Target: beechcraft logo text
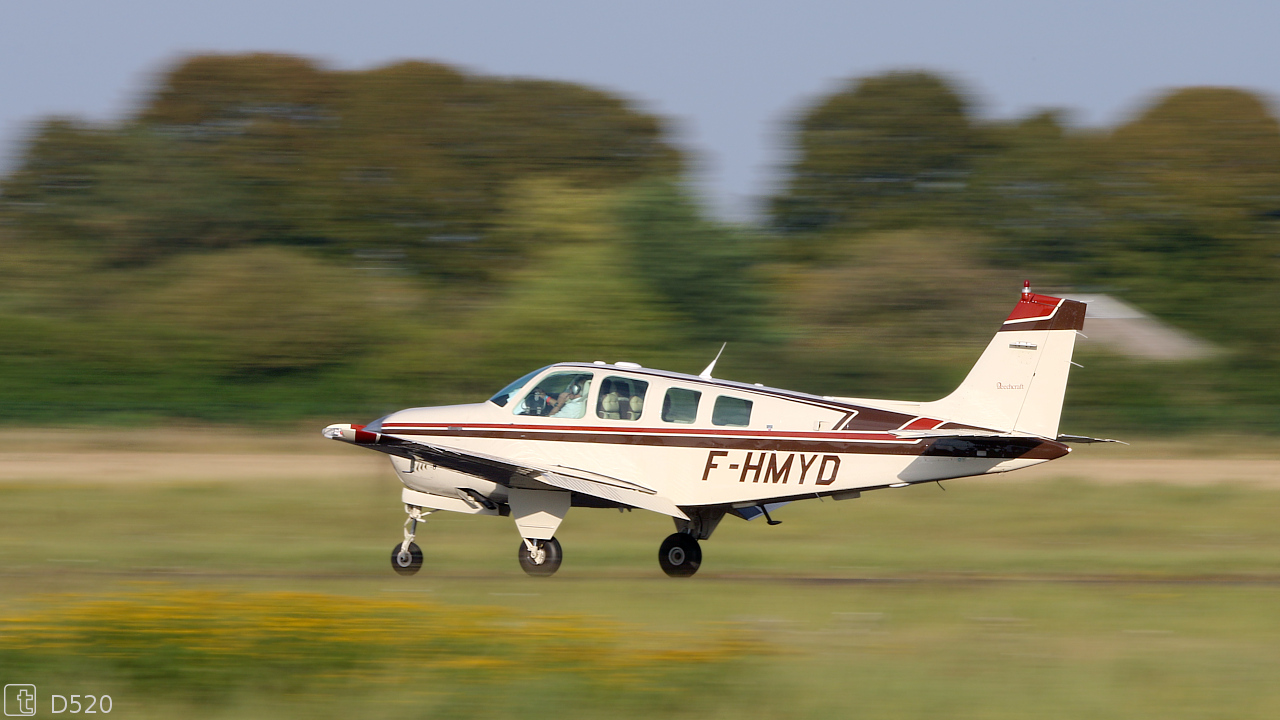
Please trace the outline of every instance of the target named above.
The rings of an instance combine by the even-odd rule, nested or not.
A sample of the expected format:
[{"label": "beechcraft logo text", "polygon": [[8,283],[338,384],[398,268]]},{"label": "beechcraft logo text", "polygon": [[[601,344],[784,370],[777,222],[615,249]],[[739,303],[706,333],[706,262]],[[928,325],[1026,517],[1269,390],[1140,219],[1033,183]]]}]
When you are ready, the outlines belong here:
[{"label": "beechcraft logo text", "polygon": [[36,714],[36,686],[24,684],[11,684],[4,687],[4,712],[6,716],[32,716]]}]

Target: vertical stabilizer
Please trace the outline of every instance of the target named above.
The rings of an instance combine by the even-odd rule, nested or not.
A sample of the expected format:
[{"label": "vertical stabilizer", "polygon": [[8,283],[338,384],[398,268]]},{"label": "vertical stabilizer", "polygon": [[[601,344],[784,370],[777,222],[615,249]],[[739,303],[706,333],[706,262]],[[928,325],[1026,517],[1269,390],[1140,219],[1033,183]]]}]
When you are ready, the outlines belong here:
[{"label": "vertical stabilizer", "polygon": [[1049,438],[1056,438],[1077,331],[1084,327],[1085,303],[1031,293],[1028,283],[1014,309],[959,388],[941,400],[921,406],[931,415],[959,423],[997,430],[1029,434]]}]

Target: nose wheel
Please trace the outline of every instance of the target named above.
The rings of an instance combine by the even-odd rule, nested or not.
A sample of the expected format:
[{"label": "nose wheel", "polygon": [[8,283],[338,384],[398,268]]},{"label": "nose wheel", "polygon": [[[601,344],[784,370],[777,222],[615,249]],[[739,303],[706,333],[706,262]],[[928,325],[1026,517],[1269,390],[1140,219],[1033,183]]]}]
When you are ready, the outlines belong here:
[{"label": "nose wheel", "polygon": [[692,536],[686,533],[678,532],[667,537],[660,546],[659,555],[659,563],[662,569],[668,576],[677,577],[686,577],[694,575],[700,566],[702,554],[699,542]]},{"label": "nose wheel", "polygon": [[529,576],[542,577],[551,576],[558,570],[562,561],[562,552],[560,543],[554,537],[547,540],[524,539],[518,549],[518,559],[521,567]]},{"label": "nose wheel", "polygon": [[417,573],[423,564],[423,554],[414,541],[418,523],[436,511],[406,504],[405,509],[408,515],[404,527],[404,540],[393,548],[391,555],[391,564],[394,571],[401,575],[407,576]]},{"label": "nose wheel", "polygon": [[391,555],[391,563],[394,570],[401,575],[413,575],[420,569],[423,563],[423,555],[419,547],[414,542],[406,543],[401,543],[394,546]]}]

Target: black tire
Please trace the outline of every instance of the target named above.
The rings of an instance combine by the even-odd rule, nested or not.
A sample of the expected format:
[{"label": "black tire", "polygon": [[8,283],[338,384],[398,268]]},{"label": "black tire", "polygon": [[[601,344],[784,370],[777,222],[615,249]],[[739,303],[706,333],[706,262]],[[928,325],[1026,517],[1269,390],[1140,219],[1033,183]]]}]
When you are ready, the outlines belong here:
[{"label": "black tire", "polygon": [[694,575],[700,567],[702,554],[699,542],[689,534],[683,533],[676,533],[667,537],[660,546],[659,555],[659,563],[662,569],[669,577],[688,577]]},{"label": "black tire", "polygon": [[414,543],[409,543],[406,555],[401,556],[401,543],[397,543],[393,548],[391,555],[391,565],[398,574],[406,576],[416,574],[423,564],[423,554],[418,546]]},{"label": "black tire", "polygon": [[562,560],[562,551],[560,543],[554,537],[548,540],[535,540],[536,552],[542,556],[536,559],[529,551],[526,543],[522,540],[518,548],[518,559],[521,567],[527,575],[538,577],[545,577],[553,575],[560,567]]}]

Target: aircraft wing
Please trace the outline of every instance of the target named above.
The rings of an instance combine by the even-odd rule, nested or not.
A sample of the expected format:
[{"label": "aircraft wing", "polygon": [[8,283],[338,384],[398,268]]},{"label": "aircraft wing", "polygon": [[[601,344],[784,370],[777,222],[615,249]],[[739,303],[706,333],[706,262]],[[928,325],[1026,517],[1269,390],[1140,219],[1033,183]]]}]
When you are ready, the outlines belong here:
[{"label": "aircraft wing", "polygon": [[651,511],[682,519],[689,519],[675,504],[652,489],[633,482],[581,469],[552,464],[542,465],[519,462],[506,458],[421,441],[415,438],[384,434],[379,445],[392,441],[386,449],[389,453],[441,466],[460,472],[480,477],[505,485],[510,485],[514,475],[552,487],[588,495],[625,505]]}]

